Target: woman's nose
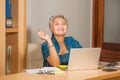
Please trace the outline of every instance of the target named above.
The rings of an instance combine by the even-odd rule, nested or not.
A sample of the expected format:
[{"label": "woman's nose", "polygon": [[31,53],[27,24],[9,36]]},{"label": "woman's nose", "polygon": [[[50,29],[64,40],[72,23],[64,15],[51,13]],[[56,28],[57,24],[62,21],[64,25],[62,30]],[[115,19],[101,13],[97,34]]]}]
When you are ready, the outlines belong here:
[{"label": "woman's nose", "polygon": [[63,24],[59,24],[59,27],[63,27]]}]

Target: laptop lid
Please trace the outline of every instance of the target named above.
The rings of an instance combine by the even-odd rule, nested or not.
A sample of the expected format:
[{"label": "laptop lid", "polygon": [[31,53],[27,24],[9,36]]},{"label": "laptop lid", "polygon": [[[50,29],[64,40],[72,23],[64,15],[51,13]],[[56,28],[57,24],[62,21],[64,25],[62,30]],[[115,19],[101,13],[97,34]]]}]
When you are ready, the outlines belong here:
[{"label": "laptop lid", "polygon": [[70,54],[70,56],[68,66],[68,70],[84,70],[93,69],[97,69],[98,67],[99,60],[100,56],[101,48],[73,48],[75,49],[71,49]]}]

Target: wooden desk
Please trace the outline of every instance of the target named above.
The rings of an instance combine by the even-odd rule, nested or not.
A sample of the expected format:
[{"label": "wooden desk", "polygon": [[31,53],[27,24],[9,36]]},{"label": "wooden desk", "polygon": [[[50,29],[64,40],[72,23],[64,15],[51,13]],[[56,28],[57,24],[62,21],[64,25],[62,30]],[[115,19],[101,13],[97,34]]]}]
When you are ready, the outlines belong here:
[{"label": "wooden desk", "polygon": [[[54,75],[40,74],[29,74],[25,72],[18,73],[14,74],[6,75],[0,75],[0,80],[120,80],[120,77],[117,76],[120,76],[120,69],[119,71],[111,72],[104,72],[101,70],[84,70],[82,71],[67,71],[64,73],[57,73]],[[112,78],[115,77],[114,79]],[[111,78],[113,79],[110,79]]]}]

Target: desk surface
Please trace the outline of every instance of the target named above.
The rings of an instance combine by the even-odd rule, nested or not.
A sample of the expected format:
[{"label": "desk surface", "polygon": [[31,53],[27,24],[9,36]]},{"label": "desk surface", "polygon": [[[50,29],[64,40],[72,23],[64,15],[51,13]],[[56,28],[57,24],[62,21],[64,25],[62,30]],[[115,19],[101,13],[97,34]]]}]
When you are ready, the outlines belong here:
[{"label": "desk surface", "polygon": [[[120,70],[112,72],[105,72],[100,69],[98,70],[90,70],[76,71],[67,71],[63,73],[57,73],[53,75],[43,74],[31,74],[24,72],[14,74],[6,75],[0,75],[0,80],[101,80],[110,78],[120,76]],[[120,80],[119,78],[118,80]]]}]

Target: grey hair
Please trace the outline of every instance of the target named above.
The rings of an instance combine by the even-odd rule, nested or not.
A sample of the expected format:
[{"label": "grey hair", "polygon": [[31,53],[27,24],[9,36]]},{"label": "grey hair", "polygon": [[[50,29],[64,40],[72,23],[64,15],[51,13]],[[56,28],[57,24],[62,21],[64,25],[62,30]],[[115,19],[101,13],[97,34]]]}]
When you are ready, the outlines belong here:
[{"label": "grey hair", "polygon": [[60,15],[56,14],[58,15],[54,15],[50,17],[49,22],[49,26],[50,28],[52,23],[55,18],[60,18],[58,17],[63,18],[67,23],[67,18],[62,15]]}]

